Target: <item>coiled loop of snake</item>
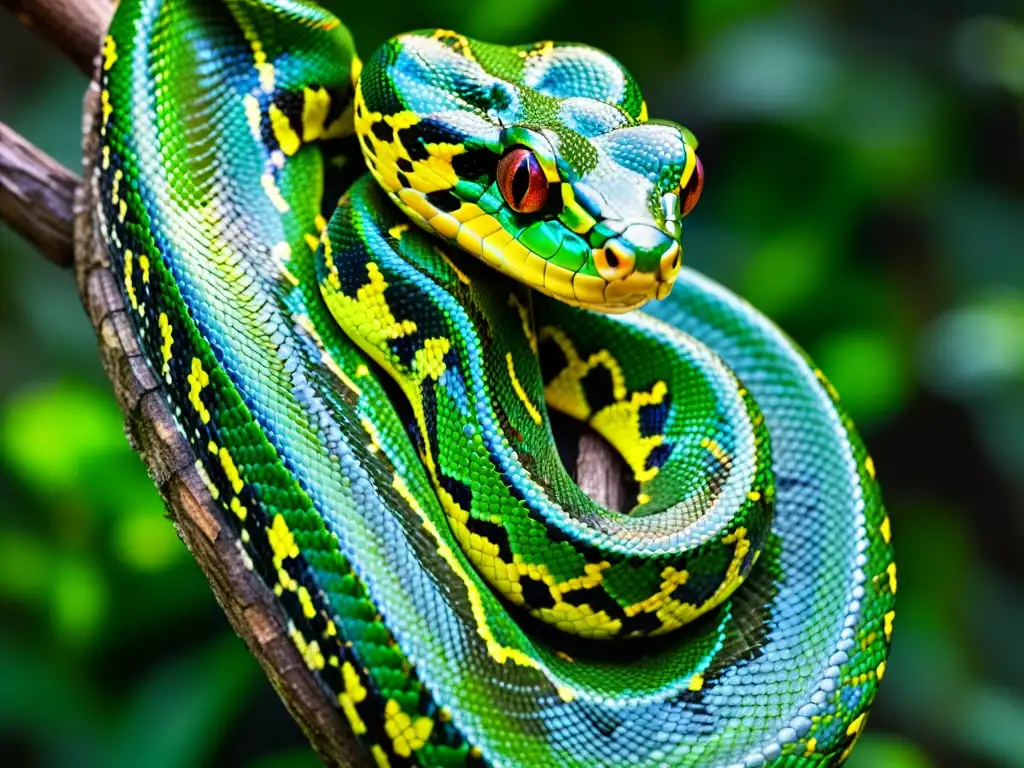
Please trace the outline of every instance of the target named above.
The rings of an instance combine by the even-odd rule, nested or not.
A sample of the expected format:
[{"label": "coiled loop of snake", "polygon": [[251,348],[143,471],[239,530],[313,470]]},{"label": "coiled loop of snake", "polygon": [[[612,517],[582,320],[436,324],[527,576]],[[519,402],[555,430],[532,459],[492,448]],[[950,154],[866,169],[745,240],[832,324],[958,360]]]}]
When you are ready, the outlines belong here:
[{"label": "coiled loop of snake", "polygon": [[[379,765],[824,765],[839,762],[852,746],[885,668],[895,587],[889,531],[870,460],[826,380],[775,327],[735,296],[680,267],[681,220],[699,196],[702,174],[689,131],[648,120],[639,89],[620,63],[581,45],[494,46],[441,30],[391,39],[360,68],[349,34],[332,15],[300,0],[121,0],[104,49],[97,216],[145,354],[197,459],[195,469],[235,526],[244,558],[280,598],[295,643]],[[638,483],[636,507],[627,514],[599,508],[580,492],[560,465],[543,403],[596,428],[622,456]],[[353,181],[353,130],[370,175]],[[654,298],[652,314],[612,315]],[[394,408],[389,376],[409,403]]]}]

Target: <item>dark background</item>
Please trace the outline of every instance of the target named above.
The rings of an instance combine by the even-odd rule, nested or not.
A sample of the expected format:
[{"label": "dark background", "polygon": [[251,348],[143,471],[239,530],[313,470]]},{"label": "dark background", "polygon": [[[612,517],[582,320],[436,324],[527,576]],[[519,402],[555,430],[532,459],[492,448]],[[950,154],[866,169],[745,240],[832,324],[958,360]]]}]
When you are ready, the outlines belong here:
[{"label": "dark background", "polygon": [[[549,38],[585,41],[611,51],[635,73],[647,93],[651,115],[682,121],[697,133],[707,177],[704,198],[685,226],[684,260],[747,297],[807,348],[832,380],[871,446],[892,518],[900,584],[894,646],[878,702],[850,768],[1024,765],[1024,554],[1024,28],[1017,3],[967,0],[802,3],[767,0],[620,1],[512,0],[347,3],[342,13],[365,55],[390,33],[437,25],[500,43]],[[180,766],[239,764],[261,768],[310,766],[316,762],[241,642],[229,630],[194,563],[173,532],[140,462],[130,451],[70,274],[49,265],[0,224],[0,762],[13,765]],[[0,12],[0,117],[72,168],[77,168],[83,76]]]}]

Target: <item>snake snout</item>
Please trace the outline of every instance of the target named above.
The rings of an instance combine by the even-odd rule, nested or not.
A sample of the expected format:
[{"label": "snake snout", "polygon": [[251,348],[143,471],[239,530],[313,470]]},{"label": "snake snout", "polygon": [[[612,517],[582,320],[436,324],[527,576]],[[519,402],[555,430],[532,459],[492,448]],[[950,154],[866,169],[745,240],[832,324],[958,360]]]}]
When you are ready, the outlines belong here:
[{"label": "snake snout", "polygon": [[653,298],[665,298],[679,270],[681,259],[681,248],[678,241],[651,224],[635,223],[626,226],[619,235],[608,240],[602,248],[593,250],[597,272],[608,282],[605,294],[608,303],[625,306],[637,306]]}]

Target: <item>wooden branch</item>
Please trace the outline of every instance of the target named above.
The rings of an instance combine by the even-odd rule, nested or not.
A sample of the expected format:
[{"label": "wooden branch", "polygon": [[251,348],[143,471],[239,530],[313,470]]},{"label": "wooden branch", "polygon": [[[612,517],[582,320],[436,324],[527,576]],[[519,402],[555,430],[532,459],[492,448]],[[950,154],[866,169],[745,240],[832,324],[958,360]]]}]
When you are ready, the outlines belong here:
[{"label": "wooden branch", "polygon": [[[0,122],[0,218],[33,244],[42,255],[59,266],[70,267],[73,261],[72,236],[72,203],[79,178],[4,124]],[[0,0],[0,6],[8,10],[22,23],[50,42],[90,78],[93,74],[94,61],[113,9],[110,0]]]},{"label": "wooden branch", "polygon": [[[270,589],[244,564],[240,542],[199,476],[195,456],[179,429],[139,346],[119,286],[108,261],[106,244],[102,239],[93,213],[98,190],[88,181],[79,185],[75,201],[74,237],[76,274],[83,303],[97,333],[102,360],[126,419],[126,433],[134,449],[140,454],[161,494],[178,533],[202,569],[230,623],[263,668],[290,713],[303,730],[326,765],[357,766],[368,764],[338,706],[324,693],[288,635],[284,612]],[[98,87],[94,82],[85,100],[84,177],[92,180],[91,166],[97,153]]]},{"label": "wooden branch", "polygon": [[43,256],[61,267],[70,267],[73,260],[72,239],[73,197],[79,180],[77,176],[34,146],[6,125],[0,122],[0,218],[32,243]]},{"label": "wooden branch", "polygon": [[9,11],[26,26],[51,43],[68,58],[89,78],[93,76],[93,61],[108,26],[113,9],[112,0],[0,0],[0,5]]},{"label": "wooden branch", "polygon": [[621,511],[628,510],[631,506],[622,471],[624,464],[611,445],[590,428],[583,428],[578,439],[578,450],[575,472],[575,479],[578,486],[597,503],[609,509]]}]

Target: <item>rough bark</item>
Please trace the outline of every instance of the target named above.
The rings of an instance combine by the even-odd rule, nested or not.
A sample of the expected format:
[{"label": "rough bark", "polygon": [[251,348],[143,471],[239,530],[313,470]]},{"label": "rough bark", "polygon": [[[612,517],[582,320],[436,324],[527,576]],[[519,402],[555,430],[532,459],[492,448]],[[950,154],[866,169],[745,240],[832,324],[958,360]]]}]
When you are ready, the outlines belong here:
[{"label": "rough bark", "polygon": [[73,258],[71,228],[73,199],[78,177],[32,145],[9,127],[0,122],[0,218],[32,243],[41,255],[63,268],[71,266]]},{"label": "rough bark", "polygon": [[113,8],[112,0],[0,0],[0,6],[11,12],[21,23],[52,44],[77,66],[88,77],[92,77],[94,58],[107,28]]},{"label": "rough bark", "polygon": [[229,622],[254,655],[283,702],[326,765],[359,766],[368,764],[341,712],[321,688],[288,636],[285,616],[275,596],[252,570],[245,568],[239,540],[198,475],[195,454],[178,429],[157,380],[142,355],[118,284],[112,271],[93,214],[96,191],[91,167],[99,139],[93,129],[98,110],[98,90],[94,83],[87,94],[85,112],[84,177],[76,192],[74,228],[75,268],[80,294],[87,314],[97,333],[101,357],[126,421],[126,433],[133,448],[140,454],[161,494],[178,534],[202,569]]}]

